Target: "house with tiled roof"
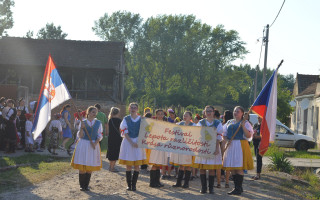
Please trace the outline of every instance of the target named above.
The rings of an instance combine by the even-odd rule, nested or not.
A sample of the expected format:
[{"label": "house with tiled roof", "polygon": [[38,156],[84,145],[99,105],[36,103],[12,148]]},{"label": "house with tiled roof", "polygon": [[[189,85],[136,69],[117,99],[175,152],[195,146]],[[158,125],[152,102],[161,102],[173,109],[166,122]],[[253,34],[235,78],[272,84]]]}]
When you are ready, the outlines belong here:
[{"label": "house with tiled roof", "polygon": [[0,85],[11,85],[22,86],[28,88],[28,94],[37,96],[39,93],[48,56],[51,54],[61,76],[73,98],[77,99],[107,101],[111,101],[120,103],[124,102],[124,81],[126,72],[124,61],[125,44],[123,42],[89,41],[61,40],[51,39],[36,39],[12,37],[2,37],[0,40]]},{"label": "house with tiled roof", "polygon": [[320,103],[320,75],[314,75],[298,74],[297,72],[296,80],[293,91],[294,101],[294,105],[293,103],[295,109],[291,116],[291,128],[295,131],[299,133],[307,135],[316,139],[317,143],[320,143],[319,111]]}]

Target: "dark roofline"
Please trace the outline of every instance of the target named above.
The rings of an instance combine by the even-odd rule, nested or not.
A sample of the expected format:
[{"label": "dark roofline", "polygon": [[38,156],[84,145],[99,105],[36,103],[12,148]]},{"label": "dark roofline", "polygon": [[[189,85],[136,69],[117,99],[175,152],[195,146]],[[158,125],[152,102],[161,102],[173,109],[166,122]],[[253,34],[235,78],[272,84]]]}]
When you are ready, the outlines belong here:
[{"label": "dark roofline", "polygon": [[51,54],[56,64],[61,67],[95,68],[104,69],[113,69],[117,71],[121,71],[120,65],[124,58],[125,44],[124,42],[102,41],[90,41],[74,40],[52,39],[37,39],[13,37],[3,37],[0,40],[0,65],[12,65],[41,66],[46,64],[49,54]]}]

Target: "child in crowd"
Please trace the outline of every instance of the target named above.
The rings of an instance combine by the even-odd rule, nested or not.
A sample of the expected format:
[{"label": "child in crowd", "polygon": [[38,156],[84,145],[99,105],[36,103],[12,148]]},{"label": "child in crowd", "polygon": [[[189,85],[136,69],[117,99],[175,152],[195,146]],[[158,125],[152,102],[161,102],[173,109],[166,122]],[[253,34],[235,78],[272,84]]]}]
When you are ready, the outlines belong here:
[{"label": "child in crowd", "polygon": [[[50,137],[50,142],[48,147],[48,151],[54,155],[58,155],[58,153],[56,153],[56,148],[58,147],[59,135],[59,133],[62,137],[62,128],[61,123],[59,119],[62,117],[60,113],[58,113],[54,115],[55,119],[56,120],[52,120],[49,127]],[[51,150],[52,148],[52,152]]]},{"label": "child in crowd", "polygon": [[36,145],[37,152],[43,152],[43,150],[41,150],[41,143],[43,138],[42,137],[42,133],[40,133],[40,135],[36,138],[35,143],[35,147]]},{"label": "child in crowd", "polygon": [[31,133],[33,124],[32,122],[33,120],[33,115],[28,113],[26,114],[25,115],[26,120],[25,127],[25,152],[34,152],[33,148],[33,144],[34,144],[32,132]]},{"label": "child in crowd", "polygon": [[67,150],[67,153],[71,156],[76,146],[78,139],[79,141],[79,137],[78,135],[80,130],[81,122],[82,121],[86,119],[86,111],[83,111],[79,110],[75,113],[74,114],[74,126],[73,141],[69,146]]}]

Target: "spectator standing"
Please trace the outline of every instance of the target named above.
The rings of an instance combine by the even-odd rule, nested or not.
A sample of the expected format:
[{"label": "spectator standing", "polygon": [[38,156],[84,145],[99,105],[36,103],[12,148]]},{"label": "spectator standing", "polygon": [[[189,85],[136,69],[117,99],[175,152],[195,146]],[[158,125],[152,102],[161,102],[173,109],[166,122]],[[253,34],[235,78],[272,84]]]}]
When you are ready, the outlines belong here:
[{"label": "spectator standing", "polygon": [[1,97],[0,100],[0,151],[4,151],[5,149],[5,120],[3,116],[2,117],[2,112],[5,107],[5,97]]},{"label": "spectator standing", "polygon": [[15,148],[17,140],[17,134],[16,121],[17,111],[14,107],[14,100],[10,99],[8,99],[6,103],[7,107],[4,108],[5,112],[4,110],[3,114],[5,117],[6,125],[5,129],[6,147],[6,153],[15,153]]},{"label": "spectator standing", "polygon": [[[55,151],[58,146],[59,136],[60,134],[62,137],[62,128],[61,123],[59,119],[61,118],[61,114],[59,113],[58,113],[54,115],[55,119],[51,121],[49,128],[50,136],[50,140],[48,148],[48,151],[54,155],[58,155]],[[51,150],[52,148],[52,152]]]},{"label": "spectator standing", "polygon": [[72,138],[71,126],[70,122],[71,118],[70,112],[71,110],[71,106],[69,104],[65,104],[67,105],[64,105],[60,113],[61,114],[63,119],[65,123],[66,124],[61,124],[62,126],[63,137],[63,141],[61,147],[62,150],[66,150],[65,147],[66,143]]},{"label": "spectator standing", "polygon": [[33,124],[32,122],[33,120],[33,115],[28,113],[26,113],[25,116],[26,120],[25,125],[25,152],[34,152],[33,147],[34,142],[32,132],[31,133]]},{"label": "spectator standing", "polygon": [[27,107],[26,105],[25,107],[25,101],[22,97],[20,100],[19,98],[17,110],[21,112],[19,118],[20,123],[19,125],[19,129],[22,137],[21,138],[20,144],[24,147],[25,145],[25,134],[26,120],[26,116],[25,114],[29,113],[29,111]]},{"label": "spectator standing", "polygon": [[95,106],[98,110],[98,112],[96,118],[102,123],[103,131],[103,135],[107,134],[106,133],[106,130],[108,126],[108,120],[106,116],[102,111],[101,113],[101,105],[99,104],[95,104]]},{"label": "spectator standing", "polygon": [[257,164],[256,175],[252,177],[252,179],[257,180],[261,178],[262,161],[262,157],[259,153],[259,149],[261,138],[261,134],[260,130],[262,119],[261,117],[258,117],[258,123],[255,124],[253,128],[254,132],[253,137],[254,153],[255,151],[256,160]]},{"label": "spectator standing", "polygon": [[120,131],[120,124],[122,120],[120,118],[120,109],[116,107],[112,107],[109,114],[108,119],[109,119],[107,132],[106,133],[108,137],[108,148],[106,158],[108,158],[108,159],[110,163],[109,171],[114,172],[118,172],[118,171],[115,167],[116,162],[119,158],[120,147],[121,145],[122,139]]}]

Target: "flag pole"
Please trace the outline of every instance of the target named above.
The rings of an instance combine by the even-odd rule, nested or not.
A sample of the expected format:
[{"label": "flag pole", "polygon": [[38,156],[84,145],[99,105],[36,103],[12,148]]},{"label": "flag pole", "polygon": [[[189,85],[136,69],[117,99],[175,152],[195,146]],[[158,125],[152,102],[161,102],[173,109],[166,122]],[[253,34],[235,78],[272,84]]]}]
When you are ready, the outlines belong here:
[{"label": "flag pole", "polygon": [[[231,142],[234,138],[242,126],[242,124],[240,124],[236,131],[228,142],[226,148],[223,150],[226,151],[229,146],[230,146]],[[282,59],[278,66],[276,70],[278,70],[282,64],[284,60]],[[248,112],[248,115],[249,115],[252,110],[252,106],[251,106]],[[242,121],[244,120],[248,120],[248,116],[243,116],[245,117],[244,118]]]}]

